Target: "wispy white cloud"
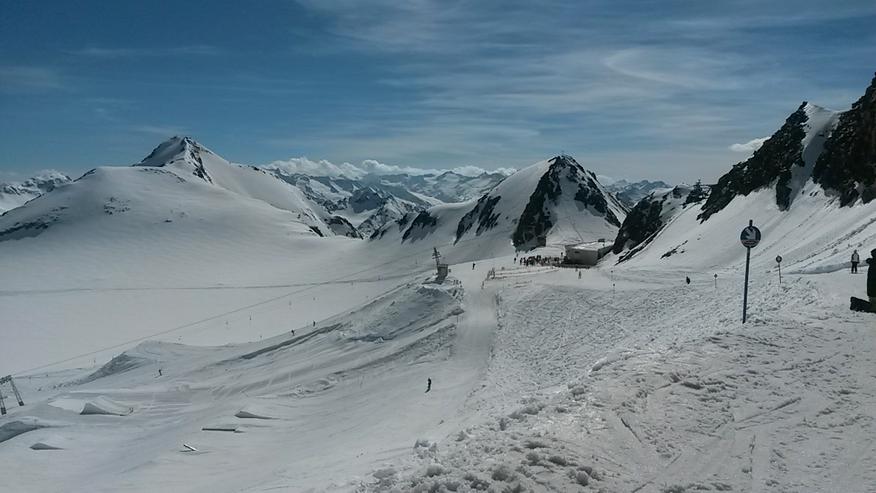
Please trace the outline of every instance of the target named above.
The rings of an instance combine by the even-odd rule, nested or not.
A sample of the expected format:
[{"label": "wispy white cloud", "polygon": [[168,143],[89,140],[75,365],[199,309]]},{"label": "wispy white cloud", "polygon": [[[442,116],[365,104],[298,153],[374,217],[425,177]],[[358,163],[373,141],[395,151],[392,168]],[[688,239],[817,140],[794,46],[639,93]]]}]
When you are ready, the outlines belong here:
[{"label": "wispy white cloud", "polygon": [[136,132],[168,138],[174,136],[187,134],[188,132],[185,127],[161,125],[135,125],[130,129]]},{"label": "wispy white cloud", "polygon": [[223,53],[219,48],[209,45],[188,45],[162,48],[143,48],[90,46],[74,50],[69,51],[70,54],[85,57],[101,59],[110,59],[140,57],[183,56],[215,56]]},{"label": "wispy white cloud", "polygon": [[29,92],[40,92],[60,89],[63,87],[62,78],[58,71],[50,67],[30,66],[13,65],[11,66],[0,66],[0,92],[12,93]]},{"label": "wispy white cloud", "polygon": [[735,143],[729,146],[729,148],[731,151],[743,153],[752,153],[756,150],[760,148],[765,141],[769,139],[768,135],[767,137],[757,138],[744,143]]}]

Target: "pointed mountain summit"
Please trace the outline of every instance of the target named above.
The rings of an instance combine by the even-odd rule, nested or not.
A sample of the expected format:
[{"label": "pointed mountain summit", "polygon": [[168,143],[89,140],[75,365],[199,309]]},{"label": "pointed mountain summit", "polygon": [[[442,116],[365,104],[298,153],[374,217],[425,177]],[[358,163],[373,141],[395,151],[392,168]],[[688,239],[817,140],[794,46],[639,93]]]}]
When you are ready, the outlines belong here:
[{"label": "pointed mountain summit", "polygon": [[202,153],[215,154],[187,136],[174,136],[159,145],[139,163],[133,166],[154,167],[174,167],[178,169],[190,170],[192,174],[212,184],[212,179],[204,168]]},{"label": "pointed mountain summit", "polygon": [[817,159],[824,145],[826,138],[836,124],[840,114],[803,101],[797,110],[788,117],[782,127],[771,136],[748,160],[738,163],[712,186],[712,193],[703,207],[699,218],[704,221],[724,208],[737,196],[745,196],[757,190],[772,187],[775,191],[775,204],[782,210],[787,210],[806,182],[810,178]]}]

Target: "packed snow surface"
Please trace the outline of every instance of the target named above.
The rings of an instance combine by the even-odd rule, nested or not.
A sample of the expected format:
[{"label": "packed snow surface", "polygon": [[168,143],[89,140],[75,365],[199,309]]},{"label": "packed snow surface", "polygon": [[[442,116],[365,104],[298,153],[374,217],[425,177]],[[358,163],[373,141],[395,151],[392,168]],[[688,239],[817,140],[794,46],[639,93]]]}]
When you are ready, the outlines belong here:
[{"label": "packed snow surface", "polygon": [[[848,295],[861,293],[863,279],[840,271],[819,276],[787,274],[780,285],[773,273],[759,268],[753,273],[748,325],[740,324],[740,272],[721,270],[716,287],[711,271],[691,271],[691,286],[674,270],[584,270],[581,280],[573,269],[521,268],[509,257],[452,266],[451,279],[437,285],[428,274],[411,274],[357,307],[263,340],[234,345],[196,347],[168,342],[144,342],[100,368],[43,372],[16,377],[28,404],[10,407],[0,462],[9,471],[32,471],[16,478],[23,491],[155,491],[385,491],[490,489],[644,491],[864,491],[876,481],[876,451],[871,440],[876,410],[873,316],[847,311]],[[80,413],[89,404],[126,413]],[[48,454],[36,452],[44,446],[60,449]],[[496,268],[495,279],[485,280],[488,270]],[[267,307],[248,310],[256,317]]]}]

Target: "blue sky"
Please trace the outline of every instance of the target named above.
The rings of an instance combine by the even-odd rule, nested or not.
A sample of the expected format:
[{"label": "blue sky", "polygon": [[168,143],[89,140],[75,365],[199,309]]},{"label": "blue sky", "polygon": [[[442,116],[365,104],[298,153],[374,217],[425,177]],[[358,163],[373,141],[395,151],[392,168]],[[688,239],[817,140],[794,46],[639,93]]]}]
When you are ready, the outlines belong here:
[{"label": "blue sky", "polygon": [[876,68],[876,1],[592,1],[558,2],[304,0],[131,2],[0,0],[0,179],[18,178],[49,167],[76,175],[94,166],[133,164],[171,134],[188,134],[232,161],[257,165],[301,156],[338,163],[373,160],[394,165],[438,169],[475,165],[487,169],[523,166],[564,151],[598,173],[616,177],[679,180],[714,179],[746,156],[743,144],[771,134],[803,100],[842,110],[863,94]]}]

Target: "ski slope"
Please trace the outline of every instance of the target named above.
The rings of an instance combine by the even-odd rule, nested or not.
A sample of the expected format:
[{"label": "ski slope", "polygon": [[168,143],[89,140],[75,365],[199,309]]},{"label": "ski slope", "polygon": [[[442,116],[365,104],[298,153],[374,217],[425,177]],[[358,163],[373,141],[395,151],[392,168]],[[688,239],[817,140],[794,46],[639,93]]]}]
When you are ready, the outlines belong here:
[{"label": "ski slope", "polygon": [[[434,285],[427,274],[411,274],[368,302],[291,333],[244,344],[196,347],[167,342],[144,342],[99,369],[65,370],[16,377],[28,401],[24,408],[13,406],[4,421],[30,430],[0,442],[0,465],[33,472],[18,480],[24,491],[143,491],[157,488],[175,491],[381,491],[439,487],[467,491],[484,486],[579,492],[583,483],[609,491],[753,491],[822,490],[841,484],[843,491],[864,491],[876,478],[876,451],[867,437],[874,433],[873,322],[870,315],[847,311],[847,297],[860,291],[864,277],[839,272],[816,275],[788,274],[781,285],[771,272],[753,272],[749,325],[739,323],[741,276],[722,273],[716,288],[710,275],[696,274],[688,287],[676,270],[591,269],[578,279],[574,269],[520,268],[510,256],[452,266],[449,281]],[[109,412],[80,414],[87,404]],[[484,280],[491,267],[497,270],[496,279]],[[432,390],[425,394],[426,378],[432,378]],[[61,450],[32,450],[40,444]]]}]

